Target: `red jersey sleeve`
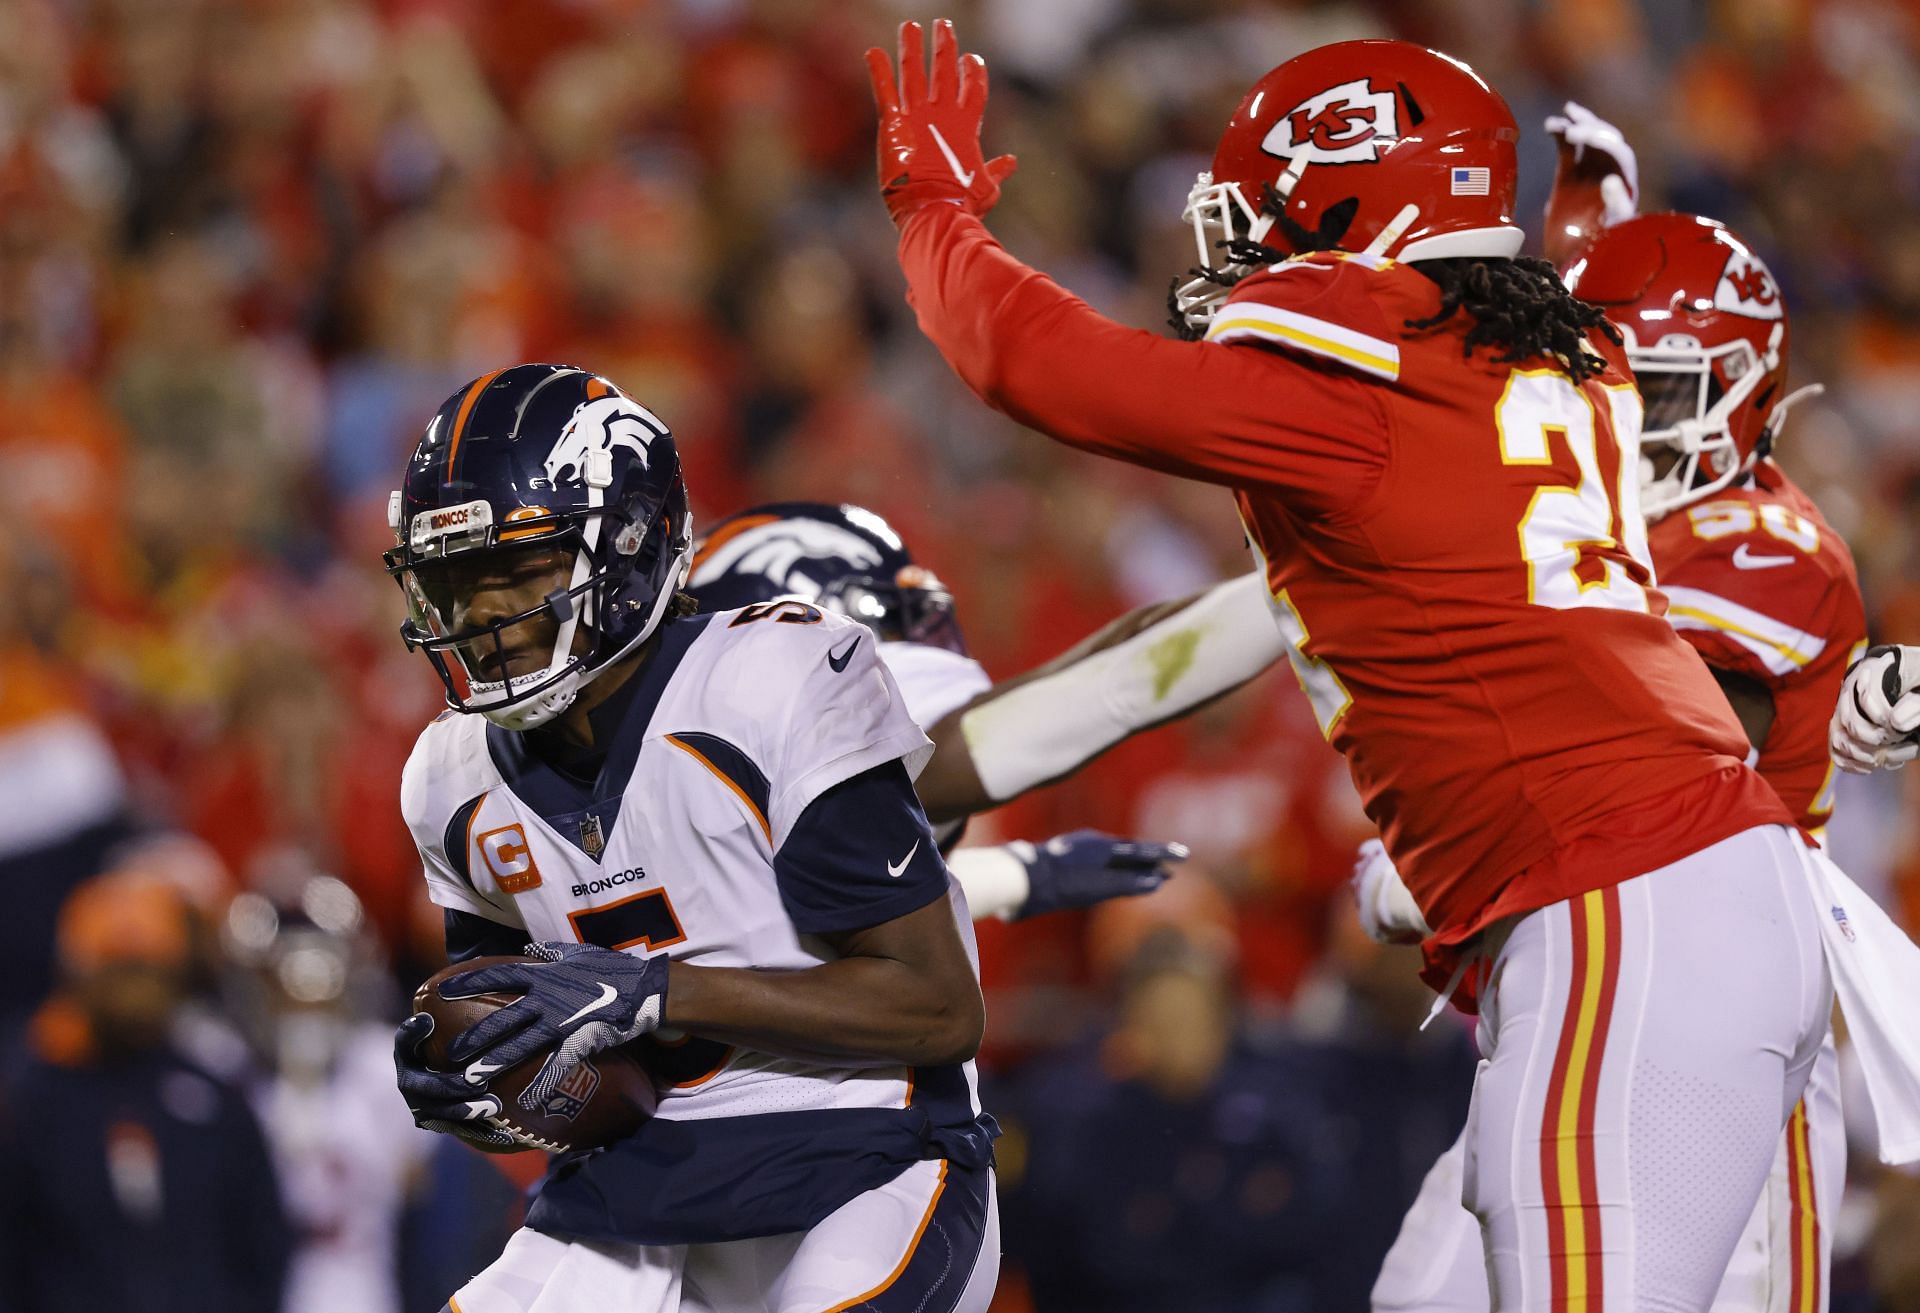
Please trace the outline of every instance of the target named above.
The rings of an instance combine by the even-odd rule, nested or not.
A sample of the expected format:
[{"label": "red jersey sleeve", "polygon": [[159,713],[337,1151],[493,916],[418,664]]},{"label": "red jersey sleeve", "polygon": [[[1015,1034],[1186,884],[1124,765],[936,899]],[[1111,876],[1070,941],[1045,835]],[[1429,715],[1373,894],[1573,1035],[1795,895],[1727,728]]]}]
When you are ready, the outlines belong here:
[{"label": "red jersey sleeve", "polygon": [[1218,313],[1206,336],[1212,342],[1254,344],[1282,349],[1306,361],[1331,364],[1383,382],[1397,382],[1400,373],[1399,330],[1391,326],[1369,287],[1369,275],[1380,263],[1366,257],[1327,252],[1289,261],[1241,281]]},{"label": "red jersey sleeve", "polygon": [[930,205],[913,215],[903,229],[899,254],[920,326],[963,380],[990,405],[1067,445],[1188,478],[1272,493],[1301,514],[1330,515],[1364,502],[1381,479],[1388,456],[1388,414],[1372,382],[1325,357],[1168,339],[1115,323],[1005,251],[978,219],[956,206]]}]

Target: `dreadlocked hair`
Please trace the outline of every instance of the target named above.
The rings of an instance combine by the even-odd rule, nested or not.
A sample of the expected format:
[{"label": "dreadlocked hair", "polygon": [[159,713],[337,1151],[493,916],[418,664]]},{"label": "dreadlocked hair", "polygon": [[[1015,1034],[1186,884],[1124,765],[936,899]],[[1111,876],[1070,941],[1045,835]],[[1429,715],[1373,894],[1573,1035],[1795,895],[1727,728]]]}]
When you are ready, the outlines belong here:
[{"label": "dreadlocked hair", "polygon": [[1617,346],[1623,339],[1600,308],[1573,297],[1548,261],[1528,256],[1508,259],[1457,258],[1416,261],[1410,266],[1435,283],[1441,293],[1441,308],[1431,317],[1405,320],[1408,329],[1423,330],[1438,327],[1461,311],[1474,321],[1464,337],[1463,356],[1482,346],[1500,350],[1496,363],[1508,363],[1536,356],[1556,357],[1576,383],[1601,373],[1606,364],[1589,346],[1587,333],[1596,328]]}]

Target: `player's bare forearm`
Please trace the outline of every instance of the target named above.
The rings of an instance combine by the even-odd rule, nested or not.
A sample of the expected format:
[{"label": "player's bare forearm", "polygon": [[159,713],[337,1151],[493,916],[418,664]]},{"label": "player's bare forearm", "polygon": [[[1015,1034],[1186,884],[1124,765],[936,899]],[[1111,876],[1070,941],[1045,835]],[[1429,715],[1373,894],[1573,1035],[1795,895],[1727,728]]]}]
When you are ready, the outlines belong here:
[{"label": "player's bare forearm", "polygon": [[943,1065],[969,1060],[977,1051],[984,1028],[984,1004],[947,900],[942,898],[915,912],[870,929],[829,937],[844,957],[817,967],[794,971],[768,971],[671,963],[664,1024],[678,1030],[767,1052],[796,1056],[874,1059],[917,1065]]},{"label": "player's bare forearm", "polygon": [[966,708],[962,707],[950,713],[928,731],[935,746],[934,754],[914,784],[930,822],[936,826],[962,819],[997,805],[982,783],[961,729],[961,717]]}]

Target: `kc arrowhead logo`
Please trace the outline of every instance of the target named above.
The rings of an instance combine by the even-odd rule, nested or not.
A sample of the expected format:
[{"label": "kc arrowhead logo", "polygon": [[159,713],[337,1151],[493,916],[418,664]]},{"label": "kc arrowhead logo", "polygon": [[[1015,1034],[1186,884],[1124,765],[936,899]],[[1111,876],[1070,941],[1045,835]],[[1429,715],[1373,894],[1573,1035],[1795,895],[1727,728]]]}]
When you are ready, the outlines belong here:
[{"label": "kc arrowhead logo", "polygon": [[1263,151],[1284,159],[1300,158],[1316,164],[1373,162],[1399,138],[1398,109],[1393,92],[1374,92],[1362,78],[1317,93],[1280,117],[1261,142]]}]

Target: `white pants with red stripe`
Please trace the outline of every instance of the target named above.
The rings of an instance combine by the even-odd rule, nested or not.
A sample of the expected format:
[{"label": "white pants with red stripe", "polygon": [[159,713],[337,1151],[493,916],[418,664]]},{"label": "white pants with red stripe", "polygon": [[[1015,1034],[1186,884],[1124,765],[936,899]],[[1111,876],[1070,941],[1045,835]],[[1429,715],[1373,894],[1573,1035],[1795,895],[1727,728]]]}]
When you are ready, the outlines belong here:
[{"label": "white pants with red stripe", "polygon": [[[1838,1056],[1830,1039],[1817,1059],[1807,1089],[1779,1140],[1766,1186],[1743,1231],[1711,1305],[1711,1313],[1826,1313],[1832,1226],[1843,1187],[1847,1152],[1839,1098]],[[1430,1169],[1372,1288],[1373,1313],[1489,1313],[1491,1302],[1480,1223],[1461,1203],[1465,1148],[1464,1133]]]},{"label": "white pants with red stripe", "polygon": [[[1792,1211],[1795,1190],[1832,1204],[1840,1183],[1838,1114],[1830,1079],[1813,1089],[1814,1122],[1799,1107],[1827,1035],[1832,995],[1802,843],[1783,827],[1750,830],[1645,876],[1528,914],[1514,923],[1497,952],[1479,1023],[1483,1060],[1462,1145],[1459,1193],[1430,1177],[1375,1290],[1375,1309],[1702,1313],[1722,1297],[1743,1310],[1816,1308],[1824,1299],[1825,1234],[1812,1213]],[[1788,1283],[1804,1302],[1812,1278],[1814,1304],[1793,1303],[1775,1281],[1784,1257]],[[1770,1171],[1779,1162],[1790,1175],[1783,1200],[1769,1187]],[[1443,1208],[1452,1196],[1478,1217],[1477,1237],[1458,1208]],[[1485,1265],[1471,1263],[1477,1238]]]},{"label": "white pants with red stripe", "polygon": [[572,1241],[523,1228],[511,1237],[501,1257],[475,1277],[448,1302],[448,1313],[985,1313],[996,1285],[1000,1252],[992,1171],[963,1172],[937,1160],[909,1167],[886,1185],[854,1198],[806,1232],[702,1245],[652,1246],[626,1243]]}]

